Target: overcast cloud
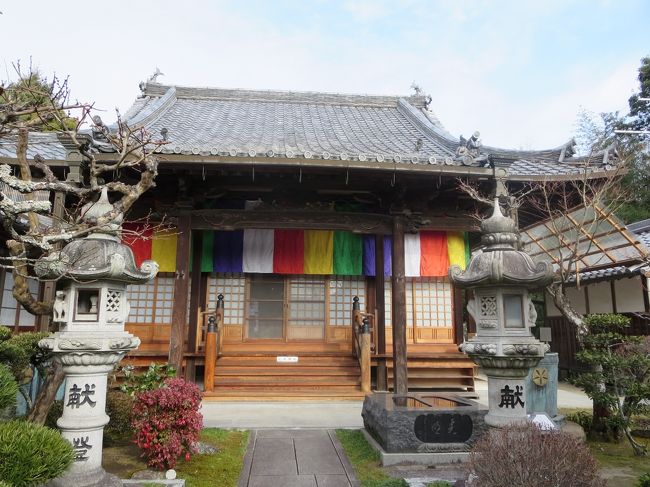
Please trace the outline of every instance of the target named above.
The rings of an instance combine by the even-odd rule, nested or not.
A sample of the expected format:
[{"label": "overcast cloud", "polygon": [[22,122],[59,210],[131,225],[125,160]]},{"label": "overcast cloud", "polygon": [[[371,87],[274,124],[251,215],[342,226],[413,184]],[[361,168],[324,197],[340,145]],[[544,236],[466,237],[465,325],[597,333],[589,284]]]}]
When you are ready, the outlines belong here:
[{"label": "overcast cloud", "polygon": [[12,61],[33,62],[46,75],[68,75],[76,99],[95,102],[106,122],[114,119],[114,106],[125,112],[139,92],[138,85],[158,67],[165,73],[160,82],[180,85],[409,95],[413,80],[432,96],[432,109],[451,133],[468,135],[479,129],[484,144],[515,148],[546,148],[560,145],[572,136],[579,107],[595,112],[627,109],[627,97],[637,88],[636,74],[642,57],[650,54],[650,2],[642,0],[594,1],[550,0],[543,1],[419,0],[267,1],[150,1],[68,2],[0,0],[2,42],[0,80],[10,78]]}]

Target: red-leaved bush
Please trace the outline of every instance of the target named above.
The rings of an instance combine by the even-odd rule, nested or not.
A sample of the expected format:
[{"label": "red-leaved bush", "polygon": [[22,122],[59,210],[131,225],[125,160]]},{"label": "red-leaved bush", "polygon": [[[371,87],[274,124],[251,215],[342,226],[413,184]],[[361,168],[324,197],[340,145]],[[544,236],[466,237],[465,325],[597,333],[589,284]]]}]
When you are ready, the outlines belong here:
[{"label": "red-leaved bush", "polygon": [[202,416],[198,411],[201,400],[201,392],[197,386],[182,379],[176,378],[170,378],[165,381],[163,387],[137,394],[133,409],[132,424],[135,431],[135,442],[142,451],[142,455],[146,460],[149,467],[163,470],[174,467],[178,459],[184,454],[186,459],[195,451],[195,444],[198,440],[202,424]]}]

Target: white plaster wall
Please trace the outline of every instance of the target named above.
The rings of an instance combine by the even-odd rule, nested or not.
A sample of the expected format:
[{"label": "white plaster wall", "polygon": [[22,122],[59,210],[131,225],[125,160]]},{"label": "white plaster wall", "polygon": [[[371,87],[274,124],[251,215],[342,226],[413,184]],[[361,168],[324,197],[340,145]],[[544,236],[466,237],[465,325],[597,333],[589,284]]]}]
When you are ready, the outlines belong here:
[{"label": "white plaster wall", "polygon": [[589,298],[590,313],[613,313],[613,306],[611,292],[610,282],[600,282],[587,286]]},{"label": "white plaster wall", "polygon": [[643,296],[644,290],[641,276],[637,276],[632,278],[619,280],[615,281],[615,289],[617,312],[643,312],[645,309]]},{"label": "white plaster wall", "polygon": [[[582,314],[586,314],[586,305],[584,293],[584,287],[579,290],[573,287],[567,289],[567,296],[570,300],[571,304],[578,313]],[[553,303],[553,299],[547,292],[546,297],[546,306],[547,316],[561,316],[561,313]]]}]

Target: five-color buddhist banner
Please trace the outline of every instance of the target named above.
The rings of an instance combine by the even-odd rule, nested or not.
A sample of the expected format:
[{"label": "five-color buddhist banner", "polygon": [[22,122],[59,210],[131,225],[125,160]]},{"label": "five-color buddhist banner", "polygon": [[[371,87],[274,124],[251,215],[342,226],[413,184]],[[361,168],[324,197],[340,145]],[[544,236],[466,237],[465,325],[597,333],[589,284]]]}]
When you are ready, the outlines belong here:
[{"label": "five-color buddhist banner", "polygon": [[[201,272],[212,272],[341,275],[375,275],[375,235],[361,235],[350,232],[319,230],[248,229],[233,231],[202,231]],[[466,234],[455,232],[423,231],[416,234],[405,234],[405,276],[410,277],[439,277],[447,275],[449,266],[455,264],[464,269],[469,259],[469,248]],[[174,272],[176,268],[176,235],[173,230],[155,231],[138,230],[138,226],[126,224],[123,240],[133,250],[137,265],[148,258],[158,261],[160,272]],[[392,242],[390,237],[384,237],[384,275],[391,275]]]}]

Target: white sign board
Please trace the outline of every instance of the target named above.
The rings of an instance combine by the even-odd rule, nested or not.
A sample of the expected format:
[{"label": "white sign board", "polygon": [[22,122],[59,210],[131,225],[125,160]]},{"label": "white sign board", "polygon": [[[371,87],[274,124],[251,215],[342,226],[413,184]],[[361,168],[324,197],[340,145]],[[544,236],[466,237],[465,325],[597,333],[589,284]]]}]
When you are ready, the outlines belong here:
[{"label": "white sign board", "polygon": [[298,363],[299,359],[297,356],[277,356],[275,360],[279,363]]}]

